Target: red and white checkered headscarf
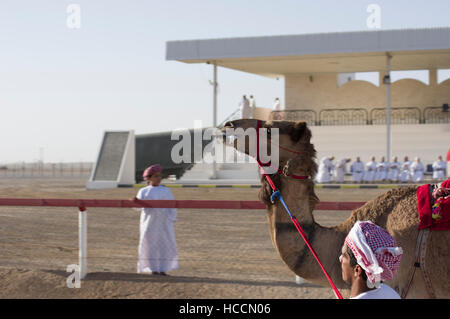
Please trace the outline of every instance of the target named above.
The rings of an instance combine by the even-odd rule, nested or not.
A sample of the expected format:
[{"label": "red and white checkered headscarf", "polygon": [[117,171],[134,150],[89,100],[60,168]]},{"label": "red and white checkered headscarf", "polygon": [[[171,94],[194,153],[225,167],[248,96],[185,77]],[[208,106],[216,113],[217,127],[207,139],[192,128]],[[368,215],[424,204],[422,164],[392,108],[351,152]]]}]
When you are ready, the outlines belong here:
[{"label": "red and white checkered headscarf", "polygon": [[157,164],[153,165],[144,170],[143,174],[143,178],[145,178],[150,176],[154,173],[163,171],[162,170],[162,168],[160,164]]},{"label": "red and white checkered headscarf", "polygon": [[401,258],[403,253],[402,248],[397,246],[395,239],[384,229],[376,225],[370,221],[357,221],[350,231],[345,240],[346,243],[353,253],[358,263],[364,270],[367,276],[367,284],[369,288],[378,287],[381,281],[393,280],[392,279],[400,265]]}]

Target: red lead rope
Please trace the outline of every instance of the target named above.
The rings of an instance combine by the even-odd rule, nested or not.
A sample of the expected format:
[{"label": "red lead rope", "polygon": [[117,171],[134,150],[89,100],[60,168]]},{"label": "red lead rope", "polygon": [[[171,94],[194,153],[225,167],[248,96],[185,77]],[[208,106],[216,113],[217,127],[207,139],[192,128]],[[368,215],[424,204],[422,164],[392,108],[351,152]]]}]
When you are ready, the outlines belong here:
[{"label": "red lead rope", "polygon": [[294,215],[291,219],[297,229],[302,237],[304,241],[320,266],[331,286],[334,292],[337,299],[343,299],[343,297],[342,296],[325,269],[319,258],[311,245],[299,223],[295,216]]},{"label": "red lead rope", "polygon": [[336,298],[343,299],[343,298],[336,286],[334,284],[331,278],[328,274],[312,246],[307,238],[306,233],[304,232],[297,219],[294,215],[292,215],[278,190],[269,175],[265,174],[263,166],[259,159],[259,130],[261,126],[261,122],[262,121],[258,120],[257,125],[257,151],[256,160],[259,166],[263,172],[263,176],[265,176],[267,181],[271,187],[274,193],[278,192],[279,199],[282,203],[287,211],[293,223],[313,255],[321,268],[330,284],[335,294]]}]

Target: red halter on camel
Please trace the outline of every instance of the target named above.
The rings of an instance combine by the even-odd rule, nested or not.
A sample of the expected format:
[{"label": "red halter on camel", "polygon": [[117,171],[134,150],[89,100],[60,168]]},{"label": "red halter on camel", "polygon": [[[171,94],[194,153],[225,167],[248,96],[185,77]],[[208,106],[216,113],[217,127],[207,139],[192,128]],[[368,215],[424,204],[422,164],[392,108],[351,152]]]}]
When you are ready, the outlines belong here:
[{"label": "red halter on camel", "polygon": [[[263,172],[264,172],[263,166],[270,166],[274,168],[276,167],[271,166],[270,162],[266,163],[262,163],[259,158],[259,144],[260,146],[259,139],[259,130],[261,127],[261,120],[257,120],[257,149],[256,160],[259,166],[262,168]],[[284,174],[282,170],[278,167],[277,170],[278,173],[297,179],[308,179],[308,176],[301,176],[293,174]],[[272,143],[276,145],[280,148],[289,152],[296,154],[304,154],[304,152],[295,151],[272,142]],[[263,174],[263,175],[267,177],[267,174]],[[271,181],[269,177],[270,182],[269,183],[270,185]]]}]

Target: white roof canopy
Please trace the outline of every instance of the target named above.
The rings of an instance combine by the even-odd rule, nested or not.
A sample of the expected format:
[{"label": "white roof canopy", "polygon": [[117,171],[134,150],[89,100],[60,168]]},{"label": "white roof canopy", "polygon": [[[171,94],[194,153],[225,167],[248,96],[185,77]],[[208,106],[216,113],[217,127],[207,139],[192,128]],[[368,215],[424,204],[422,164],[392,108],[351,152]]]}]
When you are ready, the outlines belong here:
[{"label": "white roof canopy", "polygon": [[289,74],[327,72],[337,73],[381,71],[385,69],[387,51],[392,57],[390,70],[445,69],[450,68],[450,28],[431,28],[427,29],[415,29],[308,34],[298,35],[252,37],[175,41],[166,42],[166,59],[190,63],[199,63],[214,62],[219,66],[251,73],[269,76],[277,76]]}]

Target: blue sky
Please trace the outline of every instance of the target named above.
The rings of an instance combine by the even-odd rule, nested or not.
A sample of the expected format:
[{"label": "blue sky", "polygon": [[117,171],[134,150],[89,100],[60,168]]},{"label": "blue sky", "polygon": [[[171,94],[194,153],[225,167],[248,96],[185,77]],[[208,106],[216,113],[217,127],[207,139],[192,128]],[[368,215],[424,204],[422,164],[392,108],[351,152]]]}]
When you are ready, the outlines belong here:
[{"label": "blue sky", "polygon": [[[40,147],[44,149],[44,161],[94,161],[104,130],[123,130],[134,129],[137,134],[166,131],[181,127],[193,127],[195,120],[202,120],[205,127],[212,124],[212,88],[208,81],[212,79],[212,66],[165,61],[165,42],[175,40],[366,30],[367,6],[373,3],[381,6],[381,29],[436,27],[449,26],[450,1],[373,1],[296,1],[292,0],[262,1],[192,1],[82,0],[76,1],[50,0],[1,0],[0,7],[0,163],[38,160]],[[274,97],[284,97],[284,82],[236,71],[219,68],[218,122],[236,109],[241,94],[253,94],[260,106],[271,106]],[[73,3],[81,7],[81,29],[70,29],[66,26],[67,6]]]}]

